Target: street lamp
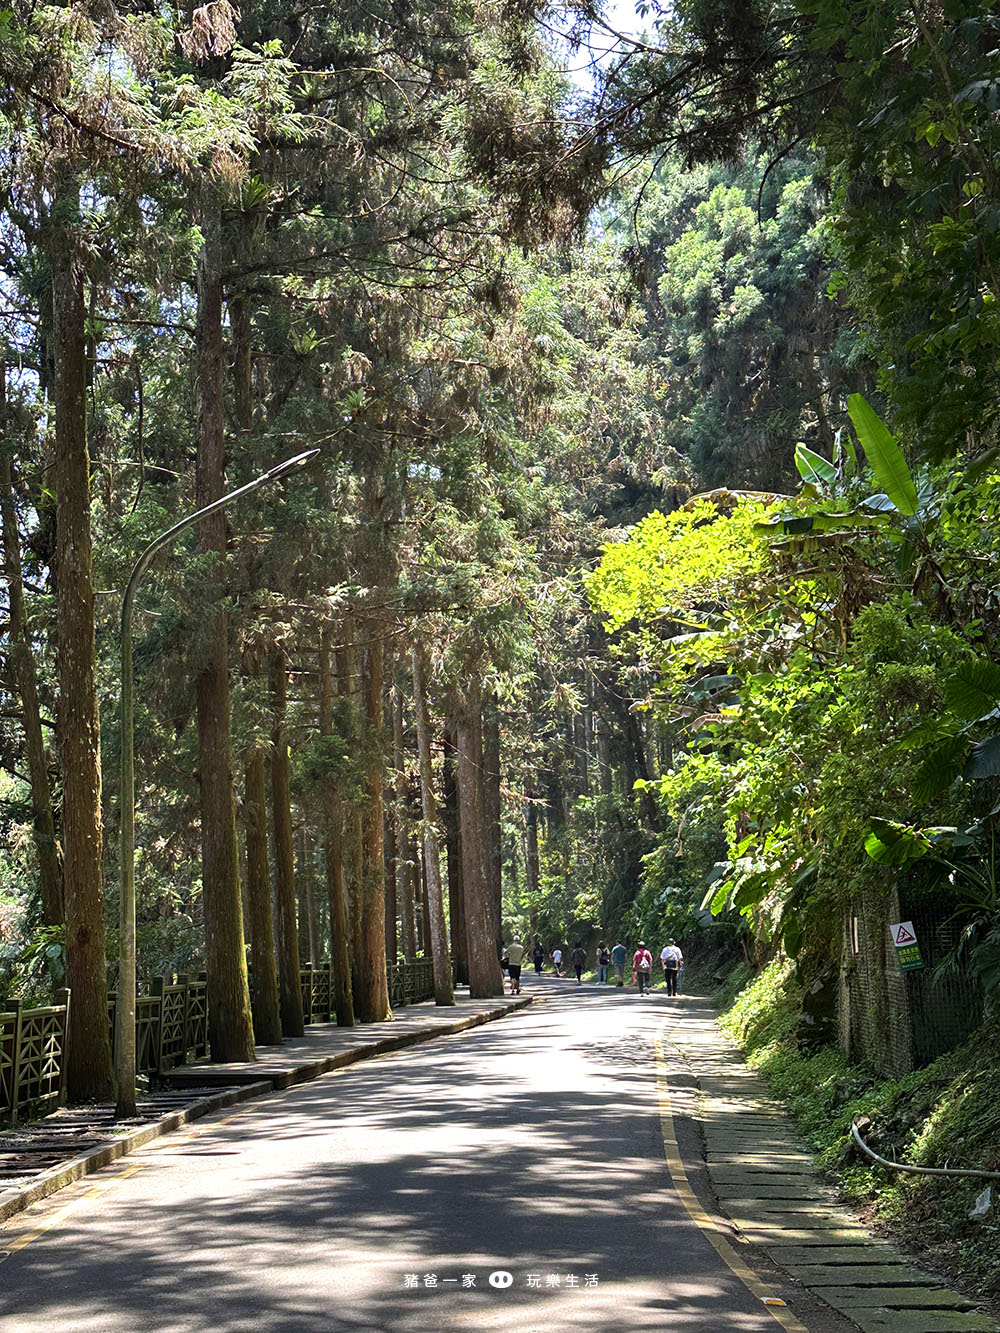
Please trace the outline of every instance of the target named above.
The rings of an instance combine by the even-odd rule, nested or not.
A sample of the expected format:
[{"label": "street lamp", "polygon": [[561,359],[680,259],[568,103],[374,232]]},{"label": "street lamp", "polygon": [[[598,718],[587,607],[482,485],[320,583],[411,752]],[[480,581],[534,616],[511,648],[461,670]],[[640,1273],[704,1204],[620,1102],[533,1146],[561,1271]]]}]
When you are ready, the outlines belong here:
[{"label": "street lamp", "polygon": [[120,942],[115,1061],[118,1087],[116,1118],[136,1117],[136,1056],[135,1047],[136,983],[134,846],[134,747],[132,641],[132,607],[136,588],[154,556],[183,530],[239,498],[265,485],[294,468],[301,466],[320,452],[314,448],[284,461],[258,477],[181,520],[155,538],[140,555],[132,569],[124,594],[121,613],[121,719],[120,801],[121,809],[120,855],[121,869]]}]

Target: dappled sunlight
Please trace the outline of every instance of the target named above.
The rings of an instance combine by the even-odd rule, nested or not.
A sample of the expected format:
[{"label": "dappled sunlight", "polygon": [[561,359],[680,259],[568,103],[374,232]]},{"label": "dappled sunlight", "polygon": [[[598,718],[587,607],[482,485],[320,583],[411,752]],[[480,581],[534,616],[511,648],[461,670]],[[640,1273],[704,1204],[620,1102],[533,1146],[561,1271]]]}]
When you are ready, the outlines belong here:
[{"label": "dappled sunlight", "polygon": [[[188,1145],[167,1139],[129,1160],[143,1169],[111,1188],[98,1208],[86,1203],[4,1265],[11,1292],[31,1291],[34,1315],[18,1320],[18,1333],[210,1329],[218,1333],[255,1330],[485,1328],[511,1316],[548,1328],[617,1328],[665,1312],[673,1328],[760,1330],[770,1325],[679,1208],[663,1158],[651,1041],[664,1012],[583,988],[494,1025],[332,1074],[244,1107],[224,1123],[199,1126]],[[494,1270],[509,1270],[515,1285],[494,1291],[487,1279]],[[476,1288],[462,1288],[462,1275],[475,1275]],[[406,1274],[417,1275],[418,1287],[405,1288]]]}]

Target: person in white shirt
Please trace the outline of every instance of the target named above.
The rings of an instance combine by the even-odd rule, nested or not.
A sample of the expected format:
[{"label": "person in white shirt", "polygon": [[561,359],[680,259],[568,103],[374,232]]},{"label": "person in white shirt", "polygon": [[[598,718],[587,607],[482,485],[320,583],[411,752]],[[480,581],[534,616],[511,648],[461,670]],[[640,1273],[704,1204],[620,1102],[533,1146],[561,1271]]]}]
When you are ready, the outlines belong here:
[{"label": "person in white shirt", "polygon": [[683,964],[683,957],[682,952],[673,939],[669,939],[660,956],[664,974],[664,978],[668,995],[676,995],[679,970]]},{"label": "person in white shirt", "polygon": [[560,947],[556,947],[551,953],[551,957],[553,962],[557,978],[562,976],[561,966],[562,962],[562,951]]}]

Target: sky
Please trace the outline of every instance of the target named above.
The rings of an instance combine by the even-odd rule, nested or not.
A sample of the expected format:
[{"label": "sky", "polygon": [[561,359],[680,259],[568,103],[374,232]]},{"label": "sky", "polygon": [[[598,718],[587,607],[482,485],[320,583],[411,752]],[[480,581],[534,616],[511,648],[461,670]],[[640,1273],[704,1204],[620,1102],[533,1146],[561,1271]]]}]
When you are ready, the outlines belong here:
[{"label": "sky", "polygon": [[[636,34],[649,26],[650,18],[638,19],[636,12],[637,0],[607,0],[603,8],[608,24],[616,31],[626,35]],[[567,54],[567,68],[574,82],[582,89],[589,89],[592,79],[586,50]],[[615,43],[610,34],[598,29],[593,36],[595,51],[605,49],[609,52],[614,49]]]}]

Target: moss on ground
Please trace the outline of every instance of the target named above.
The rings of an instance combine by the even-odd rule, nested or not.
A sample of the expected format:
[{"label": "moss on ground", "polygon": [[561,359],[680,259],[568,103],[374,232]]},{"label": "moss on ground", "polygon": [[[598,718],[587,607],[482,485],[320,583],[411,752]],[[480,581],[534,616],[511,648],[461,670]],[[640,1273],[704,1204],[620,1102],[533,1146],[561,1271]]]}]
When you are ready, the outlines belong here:
[{"label": "moss on ground", "polygon": [[991,1182],[979,1179],[913,1176],[894,1173],[868,1162],[851,1146],[850,1127],[855,1116],[871,1118],[864,1138],[882,1156],[916,1165],[1000,1170],[1000,1014],[990,1017],[965,1045],[899,1080],[883,1079],[864,1067],[850,1065],[838,1049],[824,1048],[813,1054],[798,1050],[795,1038],[801,992],[791,964],[775,961],[745,985],[734,999],[721,995],[725,1008],[719,1024],[745,1051],[749,1064],[759,1070],[774,1095],[785,1102],[824,1166],[853,1204],[862,1208],[877,1226],[917,1250],[929,1265],[963,1279],[963,1285],[992,1298],[1000,1294],[1000,1181],[993,1182],[994,1206],[979,1220],[968,1216],[979,1194]]}]

